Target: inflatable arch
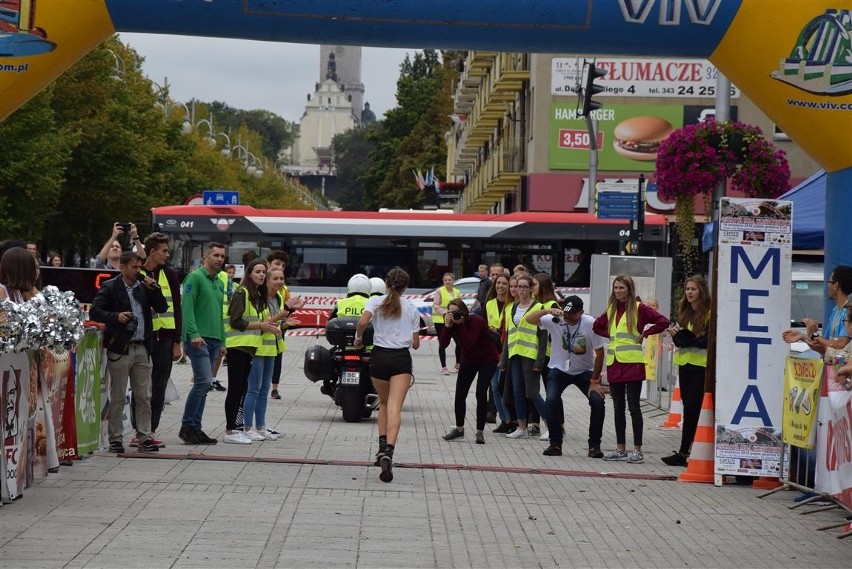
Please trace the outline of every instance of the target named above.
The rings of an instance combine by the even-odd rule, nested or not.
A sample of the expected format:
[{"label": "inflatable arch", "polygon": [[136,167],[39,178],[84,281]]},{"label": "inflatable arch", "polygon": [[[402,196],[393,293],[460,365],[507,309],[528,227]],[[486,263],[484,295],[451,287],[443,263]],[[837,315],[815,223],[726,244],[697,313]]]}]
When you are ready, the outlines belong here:
[{"label": "inflatable arch", "polygon": [[319,44],[330,43],[387,47],[422,47],[557,53],[707,58],[828,171],[826,221],[826,267],[852,263],[852,251],[843,245],[852,216],[852,4],[847,0],[428,0],[70,0],[0,0],[0,121],[114,32],[143,32]]}]

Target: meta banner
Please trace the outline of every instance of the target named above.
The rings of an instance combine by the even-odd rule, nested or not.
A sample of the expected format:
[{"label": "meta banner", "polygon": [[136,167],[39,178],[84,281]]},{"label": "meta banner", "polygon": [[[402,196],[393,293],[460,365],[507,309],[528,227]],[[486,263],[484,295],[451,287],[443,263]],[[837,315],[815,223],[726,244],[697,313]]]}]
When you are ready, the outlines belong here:
[{"label": "meta banner", "polygon": [[781,475],[783,383],[789,346],[782,341],[781,334],[789,326],[791,301],[792,229],[792,202],[786,201],[737,198],[722,198],[720,206],[720,222],[718,244],[718,301],[716,365],[715,454],[715,474],[734,474],[777,477]]}]

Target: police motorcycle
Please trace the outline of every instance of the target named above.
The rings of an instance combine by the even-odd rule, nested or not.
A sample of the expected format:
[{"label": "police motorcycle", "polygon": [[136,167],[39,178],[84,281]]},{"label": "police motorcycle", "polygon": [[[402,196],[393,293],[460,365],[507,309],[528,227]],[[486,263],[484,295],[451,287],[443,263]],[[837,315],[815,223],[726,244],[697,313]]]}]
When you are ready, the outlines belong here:
[{"label": "police motorcycle", "polygon": [[[359,422],[363,419],[369,418],[379,405],[379,400],[374,390],[369,372],[369,352],[368,348],[356,349],[353,345],[358,322],[370,289],[370,280],[365,275],[355,275],[349,282],[347,298],[338,302],[336,317],[330,318],[325,328],[325,338],[331,345],[330,349],[316,343],[305,352],[304,371],[307,378],[314,383],[321,383],[320,390],[323,394],[328,395],[342,411],[344,422]],[[368,325],[363,334],[363,346],[372,345],[373,325]],[[345,300],[354,300],[351,304]]]}]

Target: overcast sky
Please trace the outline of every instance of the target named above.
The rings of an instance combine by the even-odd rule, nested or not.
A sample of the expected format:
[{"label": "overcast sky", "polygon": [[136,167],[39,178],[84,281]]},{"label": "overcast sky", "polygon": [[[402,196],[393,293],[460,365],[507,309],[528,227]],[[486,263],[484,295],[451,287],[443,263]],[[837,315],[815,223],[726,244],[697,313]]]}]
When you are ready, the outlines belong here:
[{"label": "overcast sky", "polygon": [[[121,33],[119,38],[144,57],[143,72],[161,86],[168,77],[170,95],[175,101],[186,102],[194,98],[207,102],[217,100],[242,110],[265,109],[273,112],[287,120],[297,122],[303,113],[308,93],[313,93],[315,84],[319,79],[319,46],[285,43],[148,34]],[[396,105],[395,96],[399,67],[407,52],[413,54],[415,49],[362,48],[362,81],[365,86],[364,99],[379,118]]]}]

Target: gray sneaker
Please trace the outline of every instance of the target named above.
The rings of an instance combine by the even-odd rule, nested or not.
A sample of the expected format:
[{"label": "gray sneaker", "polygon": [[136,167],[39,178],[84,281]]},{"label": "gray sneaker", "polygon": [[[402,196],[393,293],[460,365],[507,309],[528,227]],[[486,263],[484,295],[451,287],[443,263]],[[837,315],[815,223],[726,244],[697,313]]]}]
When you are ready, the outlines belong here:
[{"label": "gray sneaker", "polygon": [[628,459],[627,457],[627,462],[631,464],[639,464],[644,462],[644,457],[641,451],[634,450],[629,453]]},{"label": "gray sneaker", "polygon": [[628,453],[624,450],[620,450],[616,449],[616,450],[604,456],[603,459],[605,461],[624,461],[628,460]]}]

